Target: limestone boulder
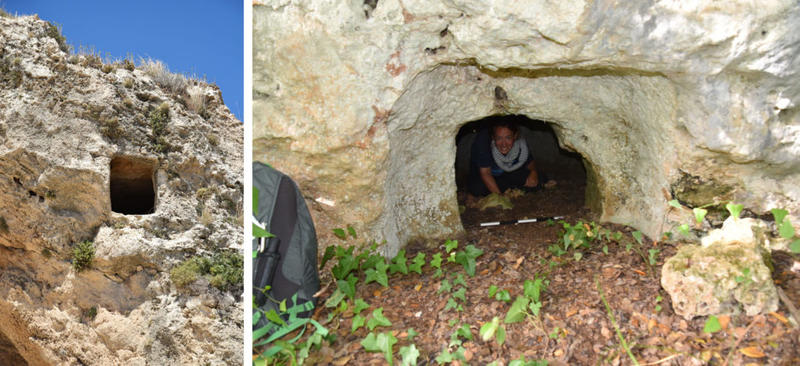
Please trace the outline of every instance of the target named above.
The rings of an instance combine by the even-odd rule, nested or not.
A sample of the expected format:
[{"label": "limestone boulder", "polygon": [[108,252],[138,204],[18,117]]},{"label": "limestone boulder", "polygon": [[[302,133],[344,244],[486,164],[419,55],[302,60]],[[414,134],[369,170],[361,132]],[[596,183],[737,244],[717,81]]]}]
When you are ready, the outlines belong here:
[{"label": "limestone boulder", "polygon": [[[521,115],[550,123],[562,147],[580,154],[587,172],[587,204],[601,220],[632,225],[650,236],[658,236],[670,199],[677,198],[688,207],[733,200],[762,215],[776,206],[800,212],[800,128],[800,32],[800,4],[787,0],[756,4],[741,0],[620,2],[614,1],[380,0],[374,8],[359,1],[290,0],[254,3],[253,47],[253,159],[265,161],[295,178],[309,201],[323,241],[330,239],[329,229],[350,224],[376,240],[387,239],[387,252],[395,252],[413,238],[449,237],[462,230],[455,195],[455,137],[462,125],[494,114]],[[690,197],[712,201],[699,203],[680,193],[698,191]],[[496,88],[502,89],[506,98],[498,102]]]},{"label": "limestone boulder", "polygon": [[[63,40],[52,36],[56,27],[34,16],[15,17],[0,15],[0,230],[0,310],[5,321],[0,324],[0,339],[11,360],[23,360],[31,365],[126,364],[242,364],[242,287],[219,290],[200,280],[191,285],[202,289],[189,293],[171,281],[170,271],[187,259],[197,256],[208,257],[221,253],[242,254],[243,128],[223,103],[218,87],[171,73],[160,62],[123,60],[105,64],[96,54],[68,54]],[[77,243],[92,241],[95,260],[80,273],[71,265]]]},{"label": "limestone boulder", "polygon": [[734,313],[743,311],[750,316],[777,310],[778,296],[768,265],[767,232],[765,222],[753,219],[735,219],[731,217],[726,219],[722,228],[713,230],[703,238],[701,245],[683,245],[674,256],[666,260],[662,268],[661,285],[671,297],[674,311],[688,320],[698,316]]}]

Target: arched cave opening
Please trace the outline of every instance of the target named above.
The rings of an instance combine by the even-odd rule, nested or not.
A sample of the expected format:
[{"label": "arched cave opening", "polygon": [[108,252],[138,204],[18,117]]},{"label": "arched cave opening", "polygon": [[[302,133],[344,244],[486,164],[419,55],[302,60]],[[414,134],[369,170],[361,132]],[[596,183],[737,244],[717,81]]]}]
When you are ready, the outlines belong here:
[{"label": "arched cave opening", "polygon": [[[572,152],[560,147],[557,135],[550,124],[544,121],[533,120],[523,115],[495,115],[466,123],[460,128],[456,137],[456,155],[455,166],[457,194],[462,223],[464,227],[476,226],[485,221],[504,221],[539,217],[562,216],[574,214],[584,207],[587,176],[582,156],[578,153]],[[470,197],[468,182],[477,178],[477,174],[470,176],[470,171],[474,169],[472,162],[473,145],[480,133],[489,133],[491,126],[499,122],[511,122],[519,126],[519,134],[526,142],[543,185],[548,180],[553,182],[546,188],[528,193],[512,199],[513,207],[508,210],[499,208],[480,210],[479,197]]]},{"label": "arched cave opening", "polygon": [[123,214],[154,214],[156,198],[154,180],[154,162],[147,159],[119,156],[112,159],[110,166],[110,198],[112,211]]}]

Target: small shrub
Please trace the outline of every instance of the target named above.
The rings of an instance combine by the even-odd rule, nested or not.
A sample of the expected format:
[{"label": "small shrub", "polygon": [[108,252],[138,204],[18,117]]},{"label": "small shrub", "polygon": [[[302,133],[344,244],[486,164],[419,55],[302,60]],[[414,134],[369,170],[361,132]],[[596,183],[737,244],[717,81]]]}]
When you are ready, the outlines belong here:
[{"label": "small shrub", "polygon": [[186,77],[180,74],[171,73],[166,66],[161,61],[149,59],[145,60],[143,58],[141,65],[145,72],[147,74],[161,87],[175,94],[183,94],[186,90],[188,83]]},{"label": "small shrub", "polygon": [[113,65],[111,64],[103,64],[101,71],[104,73],[109,73],[115,69]]},{"label": "small shrub", "polygon": [[45,31],[47,36],[55,39],[58,44],[61,51],[66,52],[70,49],[69,48],[66,42],[66,38],[61,34],[61,26],[50,22],[48,22]]},{"label": "small shrub", "polygon": [[211,133],[210,132],[207,136],[208,141],[210,145],[214,146],[218,146],[219,144],[219,138],[215,135]]},{"label": "small shrub", "polygon": [[95,249],[92,242],[87,240],[77,244],[73,250],[73,259],[72,263],[74,269],[78,272],[90,267],[94,257]]},{"label": "small shrub", "polygon": [[122,61],[123,68],[129,71],[133,71],[135,70],[135,66],[134,62],[127,58]]},{"label": "small shrub", "polygon": [[131,88],[134,86],[134,82],[132,78],[126,78],[123,83],[123,86],[127,88]]},{"label": "small shrub", "polygon": [[206,97],[202,90],[196,88],[192,88],[185,99],[186,106],[192,111],[204,117],[204,119],[207,114],[206,109]]},{"label": "small shrub", "polygon": [[170,120],[169,106],[165,101],[157,108],[151,111],[149,115],[149,118],[152,135],[152,141],[156,152],[164,152],[168,150],[169,145],[163,135],[166,134],[167,125]]},{"label": "small shrub", "polygon": [[84,316],[89,319],[93,319],[92,320],[96,317],[97,313],[97,307],[96,309],[95,305],[84,311]]},{"label": "small shrub", "polygon": [[184,287],[198,279],[203,271],[203,258],[195,257],[183,262],[170,270],[170,278],[177,287]]},{"label": "small shrub", "polygon": [[115,117],[111,117],[109,118],[101,118],[99,121],[103,135],[111,139],[116,139],[122,135],[123,131],[120,127],[119,120]]}]

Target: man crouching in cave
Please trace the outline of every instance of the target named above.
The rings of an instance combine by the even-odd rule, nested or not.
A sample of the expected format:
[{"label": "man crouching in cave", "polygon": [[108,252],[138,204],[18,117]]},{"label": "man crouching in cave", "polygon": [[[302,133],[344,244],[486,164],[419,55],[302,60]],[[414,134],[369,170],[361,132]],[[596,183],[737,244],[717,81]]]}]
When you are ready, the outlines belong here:
[{"label": "man crouching in cave", "polygon": [[[499,120],[486,129],[479,131],[471,147],[471,162],[468,183],[469,194],[480,197],[493,193],[501,194],[507,190],[514,188],[529,192],[539,190],[544,187],[551,187],[555,185],[555,181],[547,181],[546,177],[537,171],[536,166],[525,139],[520,136],[518,125],[512,121]],[[548,182],[542,185],[542,181]]]}]

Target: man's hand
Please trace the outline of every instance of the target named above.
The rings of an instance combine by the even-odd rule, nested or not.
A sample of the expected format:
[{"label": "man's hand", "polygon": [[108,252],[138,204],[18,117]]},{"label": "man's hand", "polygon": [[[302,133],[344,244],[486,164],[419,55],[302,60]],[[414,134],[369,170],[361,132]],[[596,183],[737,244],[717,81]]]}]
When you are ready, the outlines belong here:
[{"label": "man's hand", "polygon": [[531,187],[529,188],[536,187],[539,183],[538,179],[538,175],[536,171],[532,170],[528,176],[524,185],[526,187]]}]

